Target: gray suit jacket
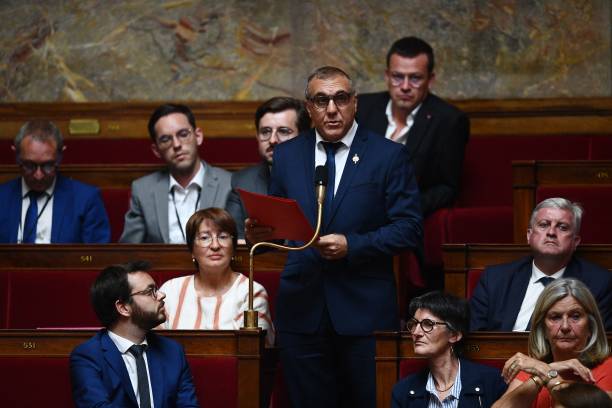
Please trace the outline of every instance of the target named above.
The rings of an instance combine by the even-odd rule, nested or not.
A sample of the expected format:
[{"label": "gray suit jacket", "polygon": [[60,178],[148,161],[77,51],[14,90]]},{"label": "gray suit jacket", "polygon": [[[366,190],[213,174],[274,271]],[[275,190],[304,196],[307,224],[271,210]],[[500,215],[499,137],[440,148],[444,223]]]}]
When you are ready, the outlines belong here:
[{"label": "gray suit jacket", "polygon": [[[124,229],[119,241],[123,243],[169,243],[168,204],[169,174],[168,170],[162,170],[137,179],[132,184],[130,208],[126,214]],[[204,181],[200,199],[199,208],[217,207],[224,208],[231,185],[231,173],[223,169],[211,166],[202,161],[205,171]]]},{"label": "gray suit jacket", "polygon": [[232,216],[236,222],[239,238],[244,238],[244,221],[248,215],[240,198],[239,193],[235,190],[238,188],[252,192],[262,194],[267,194],[270,176],[269,167],[267,163],[262,161],[260,164],[246,168],[232,174],[231,184],[232,188],[227,200],[226,209]]}]

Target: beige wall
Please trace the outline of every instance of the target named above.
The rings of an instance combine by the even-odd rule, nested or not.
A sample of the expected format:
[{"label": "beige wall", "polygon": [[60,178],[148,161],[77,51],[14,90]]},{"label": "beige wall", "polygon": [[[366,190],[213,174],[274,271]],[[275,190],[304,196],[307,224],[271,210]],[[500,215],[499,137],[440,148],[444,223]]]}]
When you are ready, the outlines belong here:
[{"label": "beige wall", "polygon": [[278,94],[301,96],[308,71],[322,65],[337,65],[351,72],[359,91],[382,90],[385,53],[393,40],[406,35],[419,35],[434,46],[437,59],[435,93],[455,99],[612,96],[611,79],[610,2],[606,0],[320,0],[223,0],[172,0],[164,1],[72,0],[2,0],[0,4],[0,102],[48,101],[203,100],[260,100]]}]

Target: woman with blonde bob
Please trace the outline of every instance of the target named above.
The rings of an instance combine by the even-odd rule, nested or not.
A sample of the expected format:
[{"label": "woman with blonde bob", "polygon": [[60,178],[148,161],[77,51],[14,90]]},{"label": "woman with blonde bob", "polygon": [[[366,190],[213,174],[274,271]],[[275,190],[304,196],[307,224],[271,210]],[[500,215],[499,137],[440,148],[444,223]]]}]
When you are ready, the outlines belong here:
[{"label": "woman with blonde bob", "polygon": [[[243,312],[248,308],[248,277],[232,270],[231,263],[237,241],[236,223],[228,212],[219,208],[208,208],[196,211],[189,219],[186,226],[186,239],[197,273],[172,279],[163,284],[159,290],[166,294],[165,305],[167,319],[161,328],[175,329],[237,330],[243,325]],[[267,330],[266,345],[271,347],[274,343],[274,330],[269,311],[267,291],[258,283],[254,281],[254,308],[258,313],[259,326]]]},{"label": "woman with blonde bob", "polygon": [[502,374],[509,386],[506,392],[494,407],[508,407],[529,406],[539,408],[549,408],[553,404],[550,393],[567,382],[582,382],[594,384],[609,394],[612,390],[612,360],[609,356],[609,348],[601,317],[594,298],[586,286],[578,280],[560,278],[547,285],[538,299],[532,317],[532,330],[529,336],[529,357],[518,352],[505,363]]}]

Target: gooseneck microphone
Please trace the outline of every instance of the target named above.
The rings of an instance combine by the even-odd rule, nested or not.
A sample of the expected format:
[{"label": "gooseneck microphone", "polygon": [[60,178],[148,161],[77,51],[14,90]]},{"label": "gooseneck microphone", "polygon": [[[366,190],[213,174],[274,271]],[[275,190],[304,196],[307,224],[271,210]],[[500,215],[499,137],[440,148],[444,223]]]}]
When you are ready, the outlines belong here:
[{"label": "gooseneck microphone", "polygon": [[328,181],[328,174],[327,167],[323,165],[320,165],[315,168],[315,185],[316,191],[317,203],[322,205],[324,201],[326,192],[326,188]]},{"label": "gooseneck microphone", "polygon": [[248,304],[248,309],[244,311],[244,320],[243,324],[245,329],[257,329],[258,325],[258,315],[254,308],[253,302],[254,298],[254,290],[253,286],[254,270],[253,264],[254,260],[254,254],[257,248],[265,246],[288,251],[296,251],[303,250],[311,246],[319,237],[322,221],[323,207],[328,179],[327,166],[320,165],[315,168],[315,177],[314,177],[317,201],[317,221],[315,231],[313,237],[305,245],[298,247],[292,247],[270,242],[261,242],[257,243],[251,247],[249,255],[249,281]]}]

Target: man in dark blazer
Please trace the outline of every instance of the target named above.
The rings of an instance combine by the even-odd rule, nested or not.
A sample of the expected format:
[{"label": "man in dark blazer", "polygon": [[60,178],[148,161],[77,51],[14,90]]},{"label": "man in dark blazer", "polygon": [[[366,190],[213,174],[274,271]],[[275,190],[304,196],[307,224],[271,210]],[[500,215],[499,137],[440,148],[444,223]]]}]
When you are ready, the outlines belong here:
[{"label": "man in dark blazer", "polygon": [[[302,251],[289,253],[281,278],[276,304],[276,325],[283,369],[293,407],[373,407],[375,403],[375,344],[373,332],[377,330],[397,330],[399,326],[392,256],[400,251],[415,248],[422,238],[418,191],[406,148],[358,127],[354,119],[357,103],[350,78],[344,71],[334,67],[321,67],[309,76],[306,92],[307,107],[315,128],[276,147],[269,194],[297,200],[313,227],[316,223],[317,209],[314,184],[315,167],[325,163],[329,176],[322,233],[314,247]],[[247,218],[247,237],[254,243],[265,238],[266,228]]]},{"label": "man in dark blazer", "polygon": [[0,185],[0,201],[4,207],[0,214],[0,243],[108,243],[110,239],[110,228],[108,219],[99,190],[92,186],[61,176],[58,169],[64,149],[63,138],[60,131],[52,122],[39,120],[27,122],[23,125],[15,138],[13,147],[22,176]]},{"label": "man in dark blazer", "polygon": [[580,241],[579,233],[583,210],[579,205],[563,198],[549,198],[538,204],[532,213],[526,237],[532,250],[532,256],[506,264],[489,267],[485,269],[470,300],[471,314],[471,330],[504,331],[522,331],[529,330],[530,319],[539,295],[550,280],[562,277],[580,279],[591,291],[598,304],[606,330],[612,330],[612,274],[606,269],[576,257],[574,253]]},{"label": "man in dark blazer", "polygon": [[237,189],[241,189],[261,194],[267,194],[270,176],[270,169],[273,163],[273,155],[274,147],[278,144],[291,139],[310,128],[310,119],[302,101],[289,97],[273,97],[259,106],[255,114],[256,135],[259,153],[262,159],[260,163],[233,173],[231,181],[232,190],[227,199],[226,209],[232,216],[236,222],[239,238],[244,238],[244,221],[248,216]]},{"label": "man in dark blazer", "polygon": [[421,196],[421,208],[425,218],[437,209],[450,206],[458,194],[465,148],[469,137],[470,127],[468,117],[455,107],[428,91],[435,77],[434,68],[434,55],[431,46],[421,39],[414,37],[407,37],[397,40],[391,47],[387,55],[387,68],[384,74],[389,91],[358,95],[359,102],[356,119],[359,125],[392,140],[405,144],[410,153]]},{"label": "man in dark blazer", "polygon": [[165,321],[164,294],[158,291],[155,282],[147,272],[149,264],[142,262],[135,262],[127,264],[111,266],[102,271],[91,288],[92,303],[98,317],[105,327],[91,339],[75,348],[71,354],[70,360],[73,400],[77,408],[99,406],[130,408],[149,408],[198,407],[191,373],[182,348],[177,342],[152,333],[151,329]]}]

